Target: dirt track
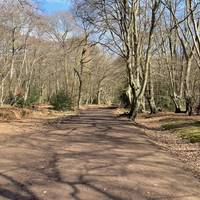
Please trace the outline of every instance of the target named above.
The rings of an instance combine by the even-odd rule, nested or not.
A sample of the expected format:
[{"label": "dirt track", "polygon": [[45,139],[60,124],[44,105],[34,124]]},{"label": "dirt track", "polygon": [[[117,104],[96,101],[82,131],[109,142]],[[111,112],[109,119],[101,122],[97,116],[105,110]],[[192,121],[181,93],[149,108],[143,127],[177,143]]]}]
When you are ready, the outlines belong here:
[{"label": "dirt track", "polygon": [[127,119],[116,119],[110,109],[91,109],[82,112],[80,116],[74,117],[70,120],[64,120],[55,126],[47,126],[39,131],[32,131],[24,133],[6,135],[6,139],[0,136],[0,200],[9,199],[15,200],[65,200],[169,200],[200,200],[200,183],[182,168],[182,164],[160,149],[156,146],[141,132],[136,129]]}]

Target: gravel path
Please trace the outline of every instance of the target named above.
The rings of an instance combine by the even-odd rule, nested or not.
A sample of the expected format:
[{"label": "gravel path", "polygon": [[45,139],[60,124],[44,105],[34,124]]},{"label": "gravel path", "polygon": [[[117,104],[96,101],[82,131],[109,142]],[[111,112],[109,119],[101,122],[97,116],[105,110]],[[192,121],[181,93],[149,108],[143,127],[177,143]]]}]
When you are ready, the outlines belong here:
[{"label": "gravel path", "polygon": [[6,136],[6,141],[0,136],[0,199],[5,200],[108,200],[200,200],[200,183],[190,173],[185,171],[181,163],[152,143],[144,133],[136,128],[126,119],[116,119],[112,113],[112,109],[90,109],[83,111],[79,116],[64,120],[54,126],[47,126],[40,130],[11,135],[10,137]]}]

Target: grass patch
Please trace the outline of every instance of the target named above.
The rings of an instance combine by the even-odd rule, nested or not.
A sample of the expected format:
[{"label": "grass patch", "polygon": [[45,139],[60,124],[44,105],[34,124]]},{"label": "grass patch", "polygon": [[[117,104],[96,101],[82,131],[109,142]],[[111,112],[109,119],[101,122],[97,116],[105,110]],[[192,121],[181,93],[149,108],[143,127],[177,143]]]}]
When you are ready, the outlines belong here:
[{"label": "grass patch", "polygon": [[189,140],[191,143],[195,143],[200,142],[200,121],[188,120],[178,120],[174,119],[174,121],[170,120],[168,120],[166,124],[166,121],[162,126],[165,130],[169,130],[174,132],[178,134],[181,138]]},{"label": "grass patch", "polygon": [[191,143],[195,143],[200,142],[200,127],[189,127],[191,128],[187,128],[179,130],[178,131],[178,132],[183,139],[188,139]]}]

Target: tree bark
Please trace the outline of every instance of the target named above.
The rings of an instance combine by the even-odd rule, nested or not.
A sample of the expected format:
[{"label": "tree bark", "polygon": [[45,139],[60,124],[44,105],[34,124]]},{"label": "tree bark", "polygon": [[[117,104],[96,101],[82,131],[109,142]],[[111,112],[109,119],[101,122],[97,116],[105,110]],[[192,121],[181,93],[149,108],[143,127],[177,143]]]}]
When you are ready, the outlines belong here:
[{"label": "tree bark", "polygon": [[147,99],[149,106],[151,115],[152,114],[156,114],[158,111],[157,107],[156,106],[154,95],[154,87],[152,77],[152,73],[151,66],[149,66],[149,79],[147,87]]}]

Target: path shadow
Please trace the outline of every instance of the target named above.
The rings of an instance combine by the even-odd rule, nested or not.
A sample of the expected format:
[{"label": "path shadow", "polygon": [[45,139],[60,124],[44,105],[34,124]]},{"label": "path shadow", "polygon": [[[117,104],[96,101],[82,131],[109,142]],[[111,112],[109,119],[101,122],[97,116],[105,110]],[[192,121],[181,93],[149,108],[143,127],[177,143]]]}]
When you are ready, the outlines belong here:
[{"label": "path shadow", "polygon": [[[112,114],[112,109],[91,109],[93,110],[83,111],[79,117],[74,117],[71,119],[64,119],[55,127],[45,126],[43,131],[37,133],[23,134],[11,137],[5,142],[0,144],[4,149],[0,154],[2,160],[0,160],[0,196],[12,200],[41,200],[45,199],[52,200],[57,198],[59,200],[147,200],[156,199],[183,199],[187,197],[200,196],[200,194],[197,189],[198,185],[181,167],[179,163],[162,152],[159,148],[152,144],[144,134],[132,126],[132,123],[124,119],[116,119]],[[41,195],[41,188],[48,192]],[[5,168],[3,163],[8,163]],[[57,195],[66,195],[61,197]]]},{"label": "path shadow", "polygon": [[6,179],[13,187],[14,185],[14,190],[8,189],[1,186],[0,189],[0,196],[11,200],[39,200],[39,199],[36,194],[35,194],[30,190],[28,189],[27,185],[22,183],[10,176],[0,173],[0,178]]}]

